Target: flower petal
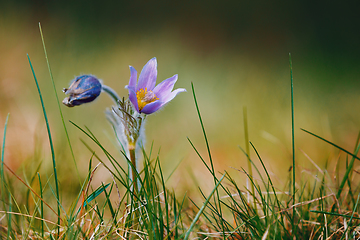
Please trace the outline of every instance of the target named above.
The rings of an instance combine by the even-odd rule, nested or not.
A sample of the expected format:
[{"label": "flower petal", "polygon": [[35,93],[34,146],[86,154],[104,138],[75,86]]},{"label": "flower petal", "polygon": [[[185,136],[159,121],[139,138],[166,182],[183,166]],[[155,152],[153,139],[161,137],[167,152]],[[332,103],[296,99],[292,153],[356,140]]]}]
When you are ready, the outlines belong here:
[{"label": "flower petal", "polygon": [[138,83],[136,89],[136,90],[143,89],[147,88],[147,90],[153,90],[154,86],[155,87],[157,75],[157,61],[155,57],[151,59],[150,59],[143,68],[140,74]]},{"label": "flower petal", "polygon": [[138,113],[139,111],[138,103],[137,99],[135,89],[129,86],[126,86],[126,87],[129,91],[129,98],[135,108]]},{"label": "flower petal", "polygon": [[165,80],[158,84],[153,90],[154,94],[160,99],[161,99],[171,93],[172,90],[178,78],[178,76],[177,74],[173,76],[172,77]]},{"label": "flower petal", "polygon": [[155,112],[161,108],[164,103],[162,101],[156,100],[158,101],[155,101],[146,105],[145,105],[141,111],[141,113],[148,114],[154,113]]},{"label": "flower petal", "polygon": [[160,100],[165,104],[173,99],[178,93],[182,92],[186,92],[186,89],[182,88],[178,88],[180,89],[177,89],[172,92],[166,96],[165,96]]},{"label": "flower petal", "polygon": [[133,88],[136,89],[137,77],[137,71],[131,66],[129,66],[130,70],[130,75],[131,73],[129,83],[128,87],[129,86]]}]

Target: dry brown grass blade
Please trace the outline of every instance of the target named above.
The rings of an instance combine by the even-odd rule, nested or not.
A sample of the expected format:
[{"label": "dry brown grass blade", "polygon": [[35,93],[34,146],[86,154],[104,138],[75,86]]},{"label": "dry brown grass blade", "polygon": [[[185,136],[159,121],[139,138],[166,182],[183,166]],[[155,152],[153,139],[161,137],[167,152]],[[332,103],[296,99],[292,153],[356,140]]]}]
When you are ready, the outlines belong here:
[{"label": "dry brown grass blade", "polygon": [[307,201],[297,203],[293,205],[288,208],[282,210],[281,212],[286,211],[288,211],[294,208],[309,204],[320,200],[324,199],[328,197],[333,196],[335,197],[335,195],[336,194],[332,193],[331,194],[321,197]]},{"label": "dry brown grass blade", "polygon": [[39,196],[34,190],[19,177],[11,168],[6,165],[6,163],[3,163],[4,165],[9,171],[10,172],[20,181],[30,190],[47,206],[51,210],[55,213],[57,217],[59,217],[57,213],[56,213],[54,209],[51,208],[49,204],[46,203],[44,199]]},{"label": "dry brown grass blade", "polygon": [[0,213],[2,213],[16,215],[27,217],[32,218],[46,222],[52,224],[57,225],[57,223],[53,222],[49,220],[48,220],[38,217],[31,215],[14,212],[12,212],[4,211],[0,210]]}]

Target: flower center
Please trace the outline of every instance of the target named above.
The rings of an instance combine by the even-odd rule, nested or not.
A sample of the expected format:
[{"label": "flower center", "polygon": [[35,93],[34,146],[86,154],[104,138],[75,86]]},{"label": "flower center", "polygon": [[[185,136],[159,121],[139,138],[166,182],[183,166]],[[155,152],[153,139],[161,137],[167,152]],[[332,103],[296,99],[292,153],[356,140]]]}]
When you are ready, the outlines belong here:
[{"label": "flower center", "polygon": [[141,111],[144,107],[146,105],[155,101],[159,99],[150,89],[148,92],[147,88],[143,89],[139,89],[136,93],[136,95],[138,103],[139,110],[141,113]]}]

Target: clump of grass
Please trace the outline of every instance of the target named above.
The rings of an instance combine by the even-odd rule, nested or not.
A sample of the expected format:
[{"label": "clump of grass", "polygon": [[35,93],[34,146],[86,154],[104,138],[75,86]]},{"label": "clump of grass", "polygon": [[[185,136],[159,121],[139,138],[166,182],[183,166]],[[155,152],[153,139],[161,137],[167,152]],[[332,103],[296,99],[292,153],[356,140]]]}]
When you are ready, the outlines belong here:
[{"label": "clump of grass", "polygon": [[[344,163],[346,170],[341,177],[333,178],[327,168],[321,169],[304,153],[314,165],[317,170],[312,176],[314,180],[310,180],[298,169],[295,161],[294,106],[292,64],[290,59],[291,96],[292,136],[292,168],[289,172],[289,180],[285,186],[275,186],[267,168],[267,163],[261,158],[261,153],[249,139],[246,107],[244,109],[244,122],[246,145],[243,151],[249,162],[248,168],[235,169],[240,173],[246,175],[251,186],[236,181],[228,171],[218,172],[215,168],[210,146],[193,85],[191,87],[207,151],[207,157],[203,157],[189,138],[189,142],[213,178],[213,189],[208,193],[199,188],[199,194],[204,198],[203,202],[196,202],[186,195],[179,197],[176,191],[167,187],[160,160],[160,152],[154,155],[152,146],[149,152],[142,148],[143,167],[141,171],[130,172],[129,168],[124,168],[120,163],[97,138],[91,130],[72,122],[73,128],[86,137],[82,142],[91,154],[86,177],[82,178],[77,171],[81,185],[76,197],[71,202],[70,206],[64,206],[61,196],[62,187],[57,177],[57,170],[49,123],[36,76],[29,57],[29,61],[37,87],[47,127],[53,162],[53,173],[41,172],[41,163],[32,171],[25,171],[21,174],[15,172],[7,165],[4,157],[8,117],[5,123],[1,153],[1,177],[0,239],[238,239],[347,239],[360,237],[359,229],[360,219],[358,208],[360,197],[354,166],[360,147],[358,136],[353,151],[347,150],[307,130],[303,131],[333,146],[341,152],[337,164]],[[100,168],[105,168],[113,181],[99,184],[95,189],[91,189],[94,177]],[[132,162],[122,150],[123,159],[131,166]],[[47,61],[51,80],[56,88],[51,74],[49,61]],[[90,147],[89,141],[95,143],[96,149]],[[99,156],[98,151],[103,153],[105,159]],[[71,151],[71,144],[67,136]],[[64,130],[67,131],[63,121]]]},{"label": "clump of grass", "polygon": [[[300,183],[295,183],[295,159],[293,154],[293,162],[292,173],[289,177],[289,186],[280,189],[274,185],[266,166],[254,144],[249,142],[263,168],[259,170],[249,156],[249,151],[243,151],[257,173],[257,178],[251,173],[243,168],[237,170],[247,176],[255,192],[250,188],[245,188],[235,181],[230,174],[225,172],[226,180],[218,184],[221,191],[221,197],[207,203],[207,207],[203,212],[204,220],[212,231],[198,233],[208,237],[228,239],[288,239],[292,238],[301,239],[348,239],[350,236],[356,238],[360,236],[358,227],[360,218],[357,210],[360,196],[359,188],[354,187],[355,182],[352,175],[354,171],[354,159],[360,160],[357,156],[360,146],[358,136],[353,153],[309,131],[302,129],[304,131],[332,145],[346,154],[344,157],[346,161],[346,170],[339,185],[329,175],[327,169],[321,169],[314,163],[319,172],[314,175],[315,182],[307,181],[303,182],[303,176],[300,177]],[[206,140],[209,156],[210,166],[200,154],[190,140],[189,140],[194,149],[206,167],[216,180],[216,175],[211,166],[211,158],[209,145]],[[294,114],[292,72],[291,67],[291,100],[293,152],[295,151],[294,142]],[[193,88],[194,97],[205,139],[207,138]],[[344,192],[346,183],[348,192]],[[224,212],[229,214],[226,219]],[[348,156],[352,157],[349,163]]]}]

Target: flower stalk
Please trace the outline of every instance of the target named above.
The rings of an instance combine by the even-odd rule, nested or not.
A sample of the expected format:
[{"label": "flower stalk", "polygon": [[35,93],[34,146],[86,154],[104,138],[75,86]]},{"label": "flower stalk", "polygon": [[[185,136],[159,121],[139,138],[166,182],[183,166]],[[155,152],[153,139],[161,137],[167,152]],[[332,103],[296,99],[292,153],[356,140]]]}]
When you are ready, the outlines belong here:
[{"label": "flower stalk", "polygon": [[131,164],[132,178],[131,178],[133,186],[133,191],[132,202],[133,200],[132,206],[134,206],[134,210],[133,225],[136,229],[139,221],[139,213],[137,207],[136,200],[138,197],[139,191],[137,175],[138,175],[138,169],[136,161],[135,150],[135,145],[136,144],[133,143],[129,144],[129,152]]},{"label": "flower stalk", "polygon": [[106,92],[114,101],[117,104],[120,99],[121,101],[121,99],[118,95],[113,89],[106,85],[102,84],[102,91]]},{"label": "flower stalk", "polygon": [[130,161],[131,161],[132,177],[134,193],[135,197],[137,194],[139,189],[138,188],[137,179],[138,169],[136,161],[135,152],[135,147],[130,147],[129,145]]}]

